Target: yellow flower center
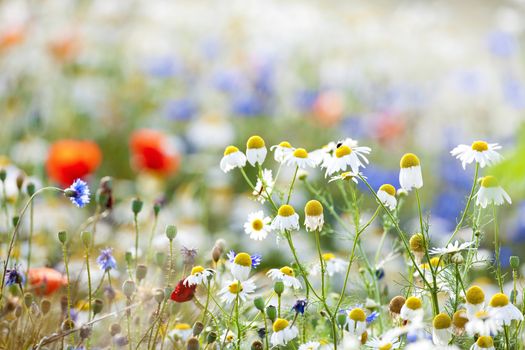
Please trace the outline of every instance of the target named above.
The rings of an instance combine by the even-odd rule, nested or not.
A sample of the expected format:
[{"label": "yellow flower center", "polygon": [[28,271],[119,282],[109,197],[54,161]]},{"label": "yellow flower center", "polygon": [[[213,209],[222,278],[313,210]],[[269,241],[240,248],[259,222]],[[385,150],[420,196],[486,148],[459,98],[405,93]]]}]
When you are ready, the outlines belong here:
[{"label": "yellow flower center", "polygon": [[293,152],[293,156],[297,158],[303,158],[303,159],[308,157],[308,152],[303,148],[298,148]]},{"label": "yellow flower center", "polygon": [[259,149],[265,147],[265,143],[263,139],[259,136],[255,135],[256,136],[251,136],[248,140],[246,145],[248,149]]},{"label": "yellow flower center", "polygon": [[487,151],[488,149],[488,143],[484,141],[474,141],[471,146],[472,150],[480,152]]},{"label": "yellow flower center", "polygon": [[228,287],[229,292],[233,294],[237,294],[241,292],[243,289],[242,285],[240,281],[233,281]]},{"label": "yellow flower center", "polygon": [[228,335],[226,337],[226,341],[231,343],[234,339],[234,334],[230,333],[228,333]]},{"label": "yellow flower center", "polygon": [[319,216],[323,214],[323,207],[321,203],[319,201],[315,200],[311,200],[306,203],[305,208],[305,214],[308,216]]},{"label": "yellow flower center", "polygon": [[335,154],[337,158],[341,158],[347,155],[351,154],[352,151],[350,147],[346,145],[342,145],[336,149]]},{"label": "yellow flower center", "polygon": [[194,266],[191,271],[191,275],[195,275],[199,273],[202,273],[204,270],[205,269],[201,266]]},{"label": "yellow flower center", "polygon": [[288,327],[289,323],[287,320],[281,318],[277,318],[273,324],[273,330],[274,332],[278,332],[283,330]]},{"label": "yellow flower center", "polygon": [[331,260],[335,258],[335,255],[332,253],[325,253],[323,254],[322,255],[322,259],[325,261],[327,261]]},{"label": "yellow flower center", "polygon": [[354,173],[353,173],[349,171],[345,172],[344,172],[340,174],[340,177],[344,180],[350,180],[354,177],[355,177]]},{"label": "yellow flower center", "polygon": [[392,343],[387,343],[378,347],[378,350],[391,350],[393,346]]},{"label": "yellow flower center", "polygon": [[476,305],[481,303],[485,300],[485,296],[483,290],[478,286],[473,285],[469,288],[466,293],[466,299],[468,303]]},{"label": "yellow flower center", "polygon": [[446,329],[450,327],[451,325],[451,319],[449,315],[444,313],[439,313],[441,314],[436,315],[433,320],[433,327],[437,329]]},{"label": "yellow flower center", "polygon": [[294,270],[288,266],[285,266],[281,268],[280,271],[284,274],[288,276],[294,277]]},{"label": "yellow flower center", "polygon": [[252,265],[252,260],[250,255],[246,253],[240,253],[235,256],[234,261],[235,264],[243,266],[248,267]]},{"label": "yellow flower center", "polygon": [[285,148],[292,148],[292,147],[290,143],[286,141],[281,141],[283,142],[279,143],[279,146]]},{"label": "yellow flower center", "polygon": [[366,320],[366,316],[364,311],[360,308],[353,308],[349,313],[349,318],[357,322],[358,321],[363,322]]},{"label": "yellow flower center", "polygon": [[278,215],[283,217],[287,217],[291,216],[295,214],[295,212],[294,208],[290,205],[285,204],[280,207],[278,211]]},{"label": "yellow flower center", "polygon": [[411,296],[413,297],[409,297],[406,301],[405,304],[409,309],[414,310],[420,309],[422,306],[422,300],[417,297]]},{"label": "yellow flower center", "polygon": [[489,336],[480,336],[477,341],[476,344],[481,348],[490,348],[494,346],[493,338]]},{"label": "yellow flower center", "polygon": [[237,147],[231,145],[227,147],[226,148],[224,152],[224,156],[240,151],[239,150]]},{"label": "yellow flower center", "polygon": [[410,238],[409,243],[411,251],[414,252],[420,253],[424,252],[425,248],[425,246],[423,236],[421,233],[416,233]]},{"label": "yellow flower center", "polygon": [[383,191],[387,193],[392,196],[395,196],[396,192],[396,191],[395,187],[390,184],[384,184],[378,189],[381,191]]},{"label": "yellow flower center", "polygon": [[177,324],[176,324],[174,328],[177,330],[187,330],[191,329],[191,326],[189,324],[185,323],[179,323]]},{"label": "yellow flower center", "polygon": [[418,166],[420,165],[420,163],[419,159],[415,154],[411,153],[407,153],[401,158],[400,165],[401,168],[408,168]]},{"label": "yellow flower center", "polygon": [[497,187],[499,185],[497,179],[493,176],[489,176],[491,175],[487,176],[486,176],[481,179],[481,186],[487,188],[493,187]]},{"label": "yellow flower center", "polygon": [[490,306],[495,307],[501,307],[505,306],[509,304],[509,299],[505,294],[501,293],[497,293],[492,297],[490,302]]},{"label": "yellow flower center", "polygon": [[485,319],[489,317],[489,316],[488,312],[484,310],[479,310],[481,311],[477,311],[474,315],[476,318],[481,319]]},{"label": "yellow flower center", "polygon": [[452,320],[453,324],[458,328],[463,329],[468,321],[468,319],[466,316],[466,310],[464,309],[460,309],[454,313]]},{"label": "yellow flower center", "polygon": [[256,219],[254,220],[253,220],[251,225],[254,230],[259,231],[263,228],[264,224],[262,220],[260,219]]}]

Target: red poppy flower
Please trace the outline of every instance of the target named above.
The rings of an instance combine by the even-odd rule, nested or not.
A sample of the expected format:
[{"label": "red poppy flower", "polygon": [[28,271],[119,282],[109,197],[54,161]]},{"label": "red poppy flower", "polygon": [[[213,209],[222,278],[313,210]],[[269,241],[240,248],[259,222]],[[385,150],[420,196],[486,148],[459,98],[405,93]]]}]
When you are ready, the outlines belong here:
[{"label": "red poppy flower", "polygon": [[180,161],[180,156],[176,148],[167,135],[159,131],[150,129],[142,129],[134,132],[131,137],[130,141],[131,155],[131,161],[133,166],[139,170],[149,171],[161,175],[167,176],[177,171]]},{"label": "red poppy flower", "polygon": [[184,285],[184,279],[181,279],[177,284],[174,290],[171,295],[171,300],[173,300],[176,302],[180,303],[189,301],[193,298],[197,285],[193,285],[189,286]]},{"label": "red poppy flower", "polygon": [[51,268],[43,267],[38,268],[31,268],[28,273],[28,282],[38,295],[47,295],[51,294],[57,290],[61,287],[67,284],[67,279],[58,271]]},{"label": "red poppy flower", "polygon": [[65,140],[60,140],[53,144],[50,149],[48,154],[48,158],[46,162],[46,169],[49,177],[64,186],[69,186],[76,178],[83,178],[92,173],[97,169],[101,162],[102,158],[102,154],[97,144],[91,141]]}]

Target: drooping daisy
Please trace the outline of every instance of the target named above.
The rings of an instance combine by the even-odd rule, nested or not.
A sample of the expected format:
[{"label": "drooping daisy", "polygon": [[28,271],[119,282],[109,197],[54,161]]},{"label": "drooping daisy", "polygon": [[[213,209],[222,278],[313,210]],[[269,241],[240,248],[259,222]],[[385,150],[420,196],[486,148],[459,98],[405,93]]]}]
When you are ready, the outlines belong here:
[{"label": "drooping daisy", "polygon": [[454,333],[457,335],[462,335],[464,332],[466,323],[468,322],[467,314],[466,309],[458,309],[453,315],[452,319],[452,323],[454,327]]},{"label": "drooping daisy", "polygon": [[274,182],[272,174],[272,170],[268,169],[264,169],[262,172],[262,179],[258,178],[254,189],[252,193],[260,203],[264,203],[266,201],[267,197],[271,195],[273,190]]},{"label": "drooping daisy", "polygon": [[469,321],[465,325],[465,329],[467,333],[472,336],[477,335],[483,336],[484,335],[495,335],[499,333],[502,329],[500,321],[494,317],[494,313],[483,310],[480,310],[473,315],[469,316]]},{"label": "drooping daisy", "polygon": [[335,150],[336,146],[335,142],[331,142],[328,144],[323,146],[322,148],[314,150],[315,151],[310,152],[310,156],[314,161],[316,165],[317,166],[318,166],[322,164],[328,159],[331,157],[331,153]]},{"label": "drooping daisy", "polygon": [[244,229],[246,234],[250,235],[250,238],[254,240],[264,240],[271,231],[271,218],[264,215],[264,211],[258,211],[248,215],[248,221],[244,225]]},{"label": "drooping daisy", "polygon": [[177,323],[173,329],[171,333],[178,338],[185,342],[186,341],[192,336],[192,328],[189,324],[185,323]]},{"label": "drooping daisy", "polygon": [[279,208],[278,213],[272,222],[272,229],[280,231],[291,230],[299,230],[299,216],[291,205],[284,204]]},{"label": "drooping daisy", "polygon": [[281,318],[277,318],[273,324],[273,333],[270,340],[273,346],[283,345],[297,337],[299,333],[297,328],[289,324],[287,320]]},{"label": "drooping daisy", "polygon": [[348,312],[347,317],[347,321],[346,323],[349,333],[355,336],[360,337],[366,330],[367,325],[366,320],[366,315],[362,308],[354,308]]},{"label": "drooping daisy", "polygon": [[492,143],[490,144],[484,141],[474,141],[471,146],[463,144],[461,144],[454,148],[450,153],[458,159],[461,160],[463,168],[466,169],[466,164],[470,164],[474,161],[478,163],[481,168],[493,165],[501,161],[504,158],[496,151],[502,148],[496,143]]},{"label": "drooping daisy", "polygon": [[453,243],[449,243],[446,247],[442,248],[433,248],[430,250],[430,254],[435,255],[439,255],[454,254],[460,252],[469,248],[474,242],[465,242],[460,244],[457,240]]},{"label": "drooping daisy", "polygon": [[329,183],[337,180],[341,180],[348,181],[350,180],[357,184],[358,182],[358,175],[364,178],[365,179],[367,179],[368,178],[360,173],[358,174],[351,172],[353,171],[348,171],[346,172],[340,173],[339,175],[333,176],[329,179]]},{"label": "drooping daisy", "polygon": [[284,285],[288,287],[292,287],[298,289],[302,288],[300,281],[296,277],[293,269],[289,266],[285,266],[280,269],[273,269],[269,270],[267,274],[271,279],[275,281],[275,280],[282,281]]},{"label": "drooping daisy", "polygon": [[306,203],[305,208],[305,221],[304,223],[307,231],[321,231],[323,227],[324,222],[323,207],[319,201],[315,200],[311,200]]},{"label": "drooping daisy", "polygon": [[299,169],[304,169],[308,167],[313,168],[316,166],[315,162],[309,155],[307,151],[303,148],[296,148],[292,153],[288,155],[285,161],[287,165],[295,166],[301,168]]},{"label": "drooping daisy", "polygon": [[231,272],[234,278],[239,280],[244,281],[248,279],[251,269],[256,267],[260,264],[261,260],[261,256],[256,254],[251,256],[249,254],[242,252],[237,254],[233,251],[230,251],[227,256],[231,264]]},{"label": "drooping daisy", "polygon": [[491,308],[494,312],[494,317],[505,325],[510,325],[511,321],[514,320],[522,321],[524,319],[523,315],[519,309],[509,301],[509,298],[505,294],[501,293],[496,293],[491,299],[489,304]]},{"label": "drooping daisy", "polygon": [[382,204],[389,208],[391,210],[395,210],[395,209],[397,205],[396,195],[396,191],[395,187],[390,184],[383,184],[379,189],[377,193],[377,195]]},{"label": "drooping daisy", "polygon": [[409,244],[410,250],[414,255],[417,264],[418,263],[419,264],[425,254],[426,248],[426,243],[424,237],[421,233],[416,233],[410,237]]},{"label": "drooping daisy", "polygon": [[499,184],[497,180],[494,176],[486,176],[480,179],[480,188],[476,195],[476,205],[486,208],[488,204],[503,205],[505,201],[511,204],[512,202],[510,197],[507,193]]},{"label": "drooping daisy", "polygon": [[452,335],[451,329],[452,321],[449,315],[445,313],[441,313],[436,315],[433,320],[433,324],[432,337],[434,344],[441,346],[446,346],[450,342]]},{"label": "drooping daisy", "polygon": [[423,305],[421,299],[412,295],[411,297],[407,298],[400,312],[400,317],[404,320],[412,321],[415,320],[421,320],[424,314]]},{"label": "drooping daisy", "polygon": [[465,305],[468,319],[471,319],[474,314],[484,308],[485,295],[482,289],[479,286],[475,285],[469,288],[466,292],[465,299],[466,297],[466,303]]},{"label": "drooping daisy", "polygon": [[227,286],[222,289],[219,293],[221,296],[221,300],[226,303],[230,304],[238,297],[240,301],[246,301],[248,295],[254,292],[256,287],[252,281],[248,280],[244,281],[235,280],[227,282]]},{"label": "drooping daisy", "polygon": [[194,266],[191,271],[191,273],[184,281],[184,285],[188,286],[197,285],[207,281],[209,277],[213,276],[214,272],[212,269],[205,269],[204,267],[200,266]]},{"label": "drooping daisy", "polygon": [[247,149],[246,152],[246,156],[249,163],[253,166],[258,163],[261,164],[263,163],[266,157],[267,153],[267,149],[265,145],[265,141],[259,136],[255,135],[249,138],[246,145]]},{"label": "drooping daisy", "polygon": [[245,155],[236,147],[231,145],[227,147],[224,152],[224,155],[220,162],[220,167],[222,171],[226,173],[233,169],[237,168],[241,168],[245,166],[247,159]]},{"label": "drooping daisy", "polygon": [[470,350],[495,350],[493,338],[490,336],[486,335],[478,338],[476,342],[471,346]]},{"label": "drooping daisy", "polygon": [[[326,272],[331,278],[335,274],[344,272],[349,264],[345,260],[338,258],[332,253],[325,253],[321,255],[325,265]],[[318,264],[312,273],[315,275],[320,270],[320,266]]]},{"label": "drooping daisy", "polygon": [[276,162],[283,163],[286,159],[287,157],[293,153],[294,149],[289,142],[285,141],[283,141],[277,145],[270,146],[270,150],[274,151],[274,158]]},{"label": "drooping daisy", "polygon": [[370,153],[371,149],[367,147],[352,147],[342,142],[335,150],[333,154],[330,158],[326,158],[321,167],[326,168],[325,176],[328,176],[340,171],[346,171],[349,166],[351,171],[358,174],[360,167],[365,167],[365,163],[369,163],[365,155]]},{"label": "drooping daisy", "polygon": [[400,167],[399,180],[401,188],[409,191],[414,188],[418,189],[423,186],[423,181],[420,163],[419,159],[416,155],[411,153],[406,153],[401,159],[400,163]]}]

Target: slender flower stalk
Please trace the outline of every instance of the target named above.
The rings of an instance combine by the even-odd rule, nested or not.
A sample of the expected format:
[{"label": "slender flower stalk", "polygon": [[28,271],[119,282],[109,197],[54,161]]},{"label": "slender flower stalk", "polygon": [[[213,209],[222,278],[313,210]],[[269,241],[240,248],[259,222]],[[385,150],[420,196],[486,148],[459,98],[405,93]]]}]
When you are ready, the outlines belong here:
[{"label": "slender flower stalk", "polygon": [[497,211],[496,206],[493,202],[492,208],[493,207],[494,234],[494,245],[495,253],[496,275],[499,288],[501,293],[503,293],[503,277],[501,273],[500,251],[499,234],[499,227],[497,217]]}]

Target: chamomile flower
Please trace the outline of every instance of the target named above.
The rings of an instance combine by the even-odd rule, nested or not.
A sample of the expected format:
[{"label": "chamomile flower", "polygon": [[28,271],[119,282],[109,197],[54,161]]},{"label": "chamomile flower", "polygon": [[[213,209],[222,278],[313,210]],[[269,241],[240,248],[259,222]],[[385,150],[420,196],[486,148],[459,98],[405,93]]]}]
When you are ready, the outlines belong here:
[{"label": "chamomile flower", "polygon": [[465,170],[466,164],[470,164],[475,161],[482,168],[486,166],[490,166],[499,162],[504,158],[496,151],[502,148],[496,143],[488,143],[484,141],[475,141],[470,145],[461,144],[454,148],[450,153],[462,162],[462,165]]},{"label": "chamomile flower", "polygon": [[367,325],[366,319],[366,315],[363,309],[359,308],[354,308],[348,312],[347,317],[346,325],[349,333],[355,336],[360,337],[366,331]]},{"label": "chamomile flower", "polygon": [[407,298],[404,305],[402,307],[400,313],[400,317],[404,320],[412,321],[417,320],[415,321],[422,319],[424,314],[423,305],[421,299],[412,295],[411,297]]},{"label": "chamomile flower", "polygon": [[231,264],[231,268],[230,269],[233,276],[236,280],[244,281],[248,279],[251,269],[256,267],[260,264],[261,260],[261,255],[254,255],[250,256],[249,254],[242,252],[237,254],[233,251],[230,251],[227,256]]},{"label": "chamomile flower", "polygon": [[305,169],[308,167],[313,168],[316,166],[315,162],[304,148],[296,148],[292,153],[288,155],[285,161],[287,165],[299,167],[301,169]]},{"label": "chamomile flower", "polygon": [[212,269],[205,269],[204,267],[200,266],[194,266],[191,271],[191,273],[184,281],[184,285],[187,286],[197,285],[202,283],[208,280],[209,277],[213,276],[214,272]]},{"label": "chamomile flower", "polygon": [[446,247],[442,248],[432,248],[429,253],[433,255],[439,255],[454,254],[460,252],[469,248],[474,242],[465,242],[460,244],[457,240],[453,243],[449,243]]},{"label": "chamomile flower", "polygon": [[280,231],[291,230],[299,230],[299,216],[291,205],[285,204],[280,207],[276,216],[272,222],[272,229]]},{"label": "chamomile flower", "polygon": [[260,203],[264,203],[266,201],[267,197],[271,195],[273,190],[274,182],[272,174],[272,170],[268,169],[264,169],[262,172],[262,179],[258,178],[254,189],[252,193]]},{"label": "chamomile flower", "polygon": [[396,191],[395,187],[389,184],[383,184],[379,189],[377,192],[377,196],[383,205],[387,207],[391,210],[395,210],[396,206],[397,206]]},{"label": "chamomile flower", "polygon": [[227,286],[222,289],[219,293],[223,302],[230,304],[237,298],[241,301],[246,301],[248,295],[254,292],[256,288],[254,283],[250,280],[242,281],[238,280],[235,280],[227,282]]},{"label": "chamomile flower", "polygon": [[289,324],[287,320],[281,318],[277,318],[273,324],[272,329],[273,327],[273,333],[270,340],[273,346],[286,345],[290,341],[296,338],[299,334],[298,329],[294,326]]},{"label": "chamomile flower", "polygon": [[336,146],[335,142],[331,142],[328,144],[323,146],[322,148],[314,150],[315,151],[310,152],[310,156],[314,161],[316,165],[317,166],[321,165],[331,157],[331,153],[335,150]]},{"label": "chamomile flower", "polygon": [[360,167],[365,167],[365,163],[368,164],[368,161],[365,155],[370,153],[371,149],[368,147],[352,147],[344,143],[342,143],[336,148],[331,157],[325,159],[321,167],[326,169],[325,177],[340,171],[346,171],[348,167],[355,173],[359,172]]},{"label": "chamomile flower", "polygon": [[274,159],[279,163],[283,163],[289,155],[291,155],[295,149],[292,147],[290,143],[286,141],[283,141],[277,145],[274,145],[269,148],[274,152]]},{"label": "chamomile flower", "polygon": [[451,339],[452,335],[452,321],[449,315],[445,313],[440,313],[434,317],[433,321],[432,338],[435,345],[444,346],[448,345]]},{"label": "chamomile flower", "polygon": [[265,159],[267,154],[267,149],[264,140],[259,136],[255,135],[250,137],[247,142],[246,147],[247,147],[246,152],[246,157],[249,163],[253,166],[258,163],[261,164],[263,163]]},{"label": "chamomile flower", "polygon": [[233,169],[237,168],[241,168],[245,166],[247,159],[245,155],[236,147],[231,145],[227,147],[224,152],[224,155],[220,162],[220,167],[222,171],[226,173]]},{"label": "chamomile flower", "polygon": [[319,350],[319,349],[321,345],[319,342],[310,342],[300,345],[298,350]]},{"label": "chamomile flower", "polygon": [[485,335],[484,336],[480,336],[475,343],[471,346],[470,350],[495,350],[493,338],[491,336]]},{"label": "chamomile flower", "polygon": [[411,153],[406,153],[401,159],[400,163],[400,167],[399,180],[401,188],[409,191],[414,188],[418,189],[423,186],[423,181],[420,163],[419,159],[416,155]]},{"label": "chamomile flower", "polygon": [[465,325],[465,329],[468,334],[472,336],[477,335],[483,336],[496,335],[502,330],[501,323],[498,319],[494,317],[494,313],[489,311],[481,310],[470,316],[469,317],[469,321]]},{"label": "chamomile flower", "polygon": [[393,331],[387,332],[379,338],[375,337],[369,340],[366,344],[367,347],[378,350],[388,350],[395,349],[399,348],[400,344],[398,335]]},{"label": "chamomile flower", "polygon": [[233,345],[236,339],[236,337],[235,333],[231,330],[227,330],[223,332],[219,339],[218,339],[220,343],[224,343],[226,347]]},{"label": "chamomile flower", "polygon": [[[338,258],[332,253],[325,253],[321,255],[325,266],[325,270],[327,274],[331,277],[335,274],[344,272],[349,264],[345,260]],[[314,266],[311,272],[314,276],[315,275],[322,270],[319,264]]]},{"label": "chamomile flower", "polygon": [[357,184],[358,182],[358,177],[360,176],[365,179],[367,179],[368,178],[360,173],[358,174],[351,171],[347,171],[347,172],[340,173],[339,175],[333,176],[329,179],[329,183],[334,181],[341,180],[348,181],[350,180]]},{"label": "chamomile flower", "polygon": [[258,211],[248,215],[248,221],[244,225],[244,229],[246,234],[250,235],[250,238],[254,240],[264,240],[271,231],[271,217],[265,216],[263,211]]},{"label": "chamomile flower", "polygon": [[173,329],[171,333],[180,339],[185,342],[186,341],[192,336],[192,328],[189,324],[185,323],[177,323]]},{"label": "chamomile flower", "polygon": [[454,330],[455,334],[460,335],[464,333],[466,323],[469,321],[467,315],[466,309],[458,309],[453,315],[452,319],[452,323],[454,326]]},{"label": "chamomile flower", "polygon": [[489,304],[491,308],[494,312],[494,317],[505,325],[510,325],[512,320],[522,321],[524,319],[523,315],[519,309],[509,301],[509,298],[505,294],[501,293],[496,293],[491,299]]},{"label": "chamomile flower", "polygon": [[319,201],[315,200],[311,200],[306,203],[304,210],[305,210],[305,221],[304,223],[307,231],[321,231],[323,227],[324,222],[323,207]]},{"label": "chamomile flower", "polygon": [[476,195],[476,205],[486,208],[490,204],[501,205],[507,202],[510,204],[512,203],[510,196],[507,193],[499,184],[497,180],[494,176],[486,176],[480,179],[480,187]]},{"label": "chamomile flower", "polygon": [[478,286],[474,285],[469,288],[466,292],[465,299],[466,297],[466,303],[465,305],[468,319],[469,318],[470,320],[475,313],[484,309],[485,299],[485,295],[482,289]]},{"label": "chamomile flower", "polygon": [[425,254],[426,248],[426,243],[424,237],[421,233],[416,233],[410,237],[409,244],[410,250],[414,255],[417,264],[418,263],[419,264]]},{"label": "chamomile flower", "polygon": [[288,287],[292,287],[298,289],[302,288],[300,281],[296,277],[293,269],[289,266],[285,266],[279,269],[272,269],[268,271],[267,275],[273,280],[282,281],[284,285]]}]

